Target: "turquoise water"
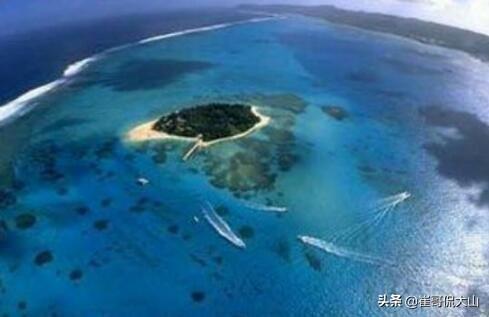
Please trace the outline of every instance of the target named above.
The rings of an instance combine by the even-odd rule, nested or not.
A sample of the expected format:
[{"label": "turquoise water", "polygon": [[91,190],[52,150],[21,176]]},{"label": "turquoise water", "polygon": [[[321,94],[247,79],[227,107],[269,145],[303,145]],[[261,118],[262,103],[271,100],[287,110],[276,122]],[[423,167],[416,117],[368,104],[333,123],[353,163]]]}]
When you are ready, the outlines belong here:
[{"label": "turquoise water", "polygon": [[[439,168],[442,158],[429,149],[444,142],[443,136],[462,133],[450,126],[431,123],[421,110],[434,105],[448,114],[455,109],[477,114],[481,122],[489,122],[486,106],[489,67],[462,54],[303,18],[296,17],[241,25],[133,46],[103,56],[51,94],[42,97],[32,111],[0,130],[3,153],[0,157],[5,192],[16,200],[3,199],[2,217],[7,227],[0,248],[1,312],[13,314],[75,316],[381,316],[393,311],[399,316],[461,316],[478,310],[409,309],[377,308],[379,294],[488,296],[488,215],[482,199],[483,182],[462,182],[444,175]],[[253,103],[272,120],[270,125],[248,137],[207,148],[185,163],[180,159],[189,145],[175,142],[129,143],[124,137],[131,128],[165,113],[196,104],[221,100]],[[209,201],[248,246],[242,251],[219,236],[203,218],[201,208]],[[348,252],[345,257],[302,244],[297,235],[314,236]],[[349,115],[343,120],[336,120],[321,109],[329,105],[341,106]],[[20,214],[35,215],[35,225],[22,230],[15,221]],[[394,207],[385,198],[405,191],[413,196]],[[266,205],[287,207],[286,214],[259,209]],[[35,256],[47,250],[51,258],[39,264]],[[139,176],[151,181],[146,187],[136,184]],[[27,308],[19,309],[19,302],[25,302]]]}]

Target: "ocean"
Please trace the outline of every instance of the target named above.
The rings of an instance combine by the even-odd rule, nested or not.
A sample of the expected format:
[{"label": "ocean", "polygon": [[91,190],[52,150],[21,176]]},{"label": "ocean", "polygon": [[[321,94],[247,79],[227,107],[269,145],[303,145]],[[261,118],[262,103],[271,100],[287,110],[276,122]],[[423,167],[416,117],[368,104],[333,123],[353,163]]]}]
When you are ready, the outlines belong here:
[{"label": "ocean", "polygon": [[[233,23],[220,17],[209,28],[168,26],[173,36],[142,35],[101,49],[90,45],[90,53],[64,57],[65,64],[52,52],[53,61],[65,65],[51,68],[36,60],[45,70],[36,86],[56,82],[13,103],[24,84],[13,84],[2,93],[6,98],[0,130],[1,219],[0,262],[0,313],[11,315],[56,316],[356,316],[469,316],[487,312],[489,273],[489,230],[487,176],[480,167],[487,159],[489,83],[489,67],[467,55],[398,38],[330,24],[318,20],[293,16]],[[177,141],[132,143],[125,138],[131,128],[169,112],[199,104],[216,101],[250,103],[272,119],[269,125],[245,138],[205,148],[185,163],[181,158],[190,145]],[[408,295],[477,296],[482,300],[479,308],[379,307],[379,295]],[[150,181],[146,186],[137,182],[140,177]],[[341,109],[341,118],[330,109]]]}]

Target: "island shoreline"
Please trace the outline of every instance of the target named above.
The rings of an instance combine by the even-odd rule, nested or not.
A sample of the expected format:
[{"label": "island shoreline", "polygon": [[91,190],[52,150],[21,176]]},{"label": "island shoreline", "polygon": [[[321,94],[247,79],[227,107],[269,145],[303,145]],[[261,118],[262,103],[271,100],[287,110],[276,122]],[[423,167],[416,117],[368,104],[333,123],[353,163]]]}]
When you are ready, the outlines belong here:
[{"label": "island shoreline", "polygon": [[157,140],[163,141],[164,140],[172,140],[190,142],[199,142],[199,147],[207,147],[223,142],[238,139],[246,136],[270,124],[271,118],[259,112],[257,106],[251,106],[251,110],[254,115],[258,117],[259,121],[254,126],[247,130],[238,134],[209,141],[204,141],[197,137],[185,137],[154,130],[154,124],[159,120],[157,119],[141,124],[133,128],[126,133],[126,141],[131,142],[141,142]]}]

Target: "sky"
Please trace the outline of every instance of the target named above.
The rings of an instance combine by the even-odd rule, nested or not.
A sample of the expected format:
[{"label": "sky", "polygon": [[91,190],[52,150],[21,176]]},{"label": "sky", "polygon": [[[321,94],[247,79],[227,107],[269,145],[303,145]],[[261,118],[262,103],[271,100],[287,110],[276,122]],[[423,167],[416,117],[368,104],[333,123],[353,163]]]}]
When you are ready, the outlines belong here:
[{"label": "sky", "polygon": [[403,16],[414,17],[468,29],[489,35],[489,0],[294,0],[143,0],[27,0],[0,0],[0,33],[15,33],[50,25],[54,25],[76,20],[83,20],[108,16],[169,10],[184,7],[198,8],[204,6],[230,6],[242,3],[280,3],[309,5],[314,4],[330,4],[343,8],[386,13]]}]

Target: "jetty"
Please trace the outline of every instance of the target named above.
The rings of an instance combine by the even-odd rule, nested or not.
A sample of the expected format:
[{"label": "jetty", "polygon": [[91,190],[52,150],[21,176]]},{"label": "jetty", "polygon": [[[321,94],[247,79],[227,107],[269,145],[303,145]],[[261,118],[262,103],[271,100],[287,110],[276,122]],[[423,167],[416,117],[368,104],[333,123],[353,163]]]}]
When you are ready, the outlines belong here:
[{"label": "jetty", "polygon": [[198,150],[205,145],[201,134],[198,135],[197,140],[194,144],[186,153],[183,157],[182,156],[183,161],[187,161],[192,155],[194,152]]}]

